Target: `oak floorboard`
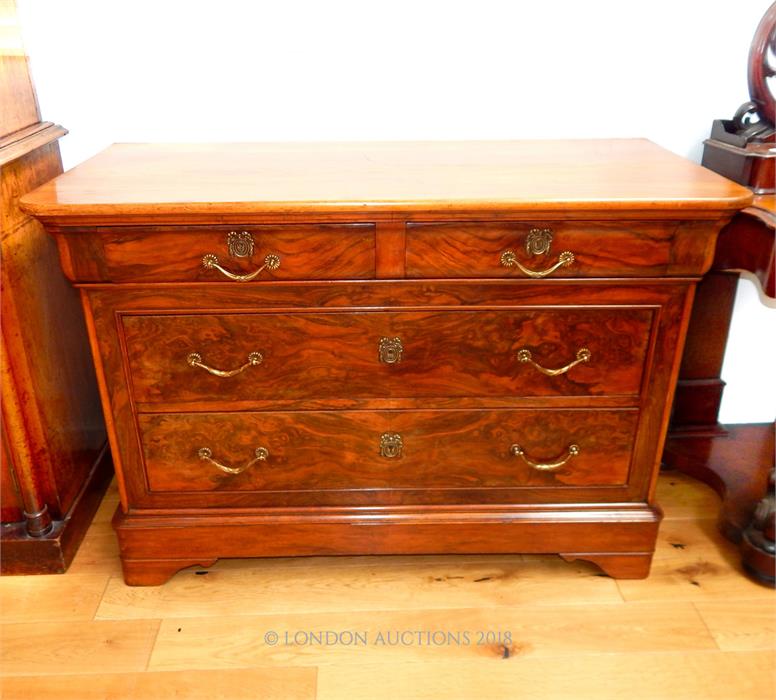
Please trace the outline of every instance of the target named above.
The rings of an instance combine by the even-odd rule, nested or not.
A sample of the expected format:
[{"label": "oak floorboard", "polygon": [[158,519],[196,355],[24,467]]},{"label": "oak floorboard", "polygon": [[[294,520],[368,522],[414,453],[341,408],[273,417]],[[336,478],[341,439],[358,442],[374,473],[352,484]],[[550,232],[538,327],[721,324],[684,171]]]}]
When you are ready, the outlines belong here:
[{"label": "oak floorboard", "polygon": [[711,487],[678,471],[664,471],[658,480],[655,498],[657,502],[664,511],[664,521],[692,519],[690,520],[708,519],[718,512],[720,505],[720,498]]},{"label": "oak floorboard", "polygon": [[598,575],[598,569],[564,565],[545,570],[520,557],[490,562],[465,561],[449,556],[412,562],[410,557],[403,566],[379,565],[353,566],[336,558],[327,567],[317,561],[309,569],[299,565],[262,567],[260,561],[242,570],[218,570],[217,565],[200,577],[193,568],[179,573],[162,587],[128,587],[118,578],[111,578],[97,613],[97,619],[220,617],[227,615],[258,615],[272,613],[305,613],[372,610],[426,610],[450,608],[530,605],[559,605],[621,603],[621,598],[614,580]]},{"label": "oak floorboard", "polygon": [[[3,623],[22,623],[70,621],[75,622],[92,620],[105,590],[109,578],[106,574],[90,573],[68,575],[6,576],[0,577],[0,609]],[[57,595],[50,595],[55,590]]]},{"label": "oak floorboard", "polygon": [[484,609],[375,611],[192,619],[188,618],[163,620],[149,664],[153,670],[182,670],[188,668],[232,668],[272,665],[311,665],[376,663],[424,663],[450,660],[495,659],[512,656],[527,657],[658,651],[717,650],[717,646],[692,604],[652,605],[609,605],[545,607],[525,606]]},{"label": "oak floorboard", "polygon": [[107,523],[102,527],[98,524],[92,526],[84,538],[68,570],[67,575],[94,574],[103,574],[110,577],[120,577],[122,572],[119,556],[119,549],[115,534]]},{"label": "oak floorboard", "polygon": [[[498,697],[660,700],[731,700],[773,697],[773,591],[749,581],[741,571],[736,547],[725,540],[716,529],[717,500],[705,485],[670,472],[659,477],[658,500],[666,511],[651,576],[643,581],[612,581],[586,561],[568,563],[553,555],[332,557],[222,560],[202,576],[188,569],[160,588],[127,588],[122,583],[115,536],[109,522],[116,505],[114,484],[67,574],[59,576],[1,578],[0,593],[6,587],[0,643],[2,698],[60,697],[64,699],[229,698],[494,698]],[[278,630],[330,625],[336,629],[365,623],[372,631],[382,623],[416,628],[433,624],[447,632],[465,624],[516,631],[507,655],[500,645],[432,647],[267,647],[261,637],[273,624]],[[84,600],[74,601],[82,582],[111,578],[95,614],[113,617],[109,620],[72,619],[87,615],[92,595],[86,587]],[[8,591],[28,588],[18,602]]]},{"label": "oak floorboard", "polygon": [[626,601],[644,601],[759,600],[772,605],[774,598],[773,589],[759,584],[747,577],[742,568],[738,548],[719,533],[715,519],[699,520],[668,520],[662,523],[659,531],[657,545],[649,578],[642,580],[618,580],[617,585]]},{"label": "oak floorboard", "polygon": [[696,608],[709,629],[717,644],[723,651],[776,650],[776,595],[771,601],[751,600],[738,601],[732,600],[706,601],[695,603]]},{"label": "oak floorboard", "polygon": [[126,620],[122,621],[96,621],[74,624],[67,622],[0,624],[0,674],[5,675],[32,675],[128,672],[145,671],[160,624],[158,620]]},{"label": "oak floorboard", "polygon": [[30,700],[36,698],[49,697],[61,700],[177,700],[184,698],[191,700],[314,700],[316,696],[316,668],[268,668],[203,671],[190,669],[183,672],[161,672],[50,676],[46,677],[7,677],[1,680],[0,692],[4,700]]},{"label": "oak floorboard", "polygon": [[773,669],[776,657],[772,652],[689,652],[598,655],[557,658],[512,658],[504,660],[454,661],[423,664],[371,664],[320,667],[318,675],[318,700],[337,700],[344,698],[423,700],[470,700],[474,698],[484,700],[518,697],[522,700],[563,700],[585,698],[597,700],[730,700],[774,697]]}]

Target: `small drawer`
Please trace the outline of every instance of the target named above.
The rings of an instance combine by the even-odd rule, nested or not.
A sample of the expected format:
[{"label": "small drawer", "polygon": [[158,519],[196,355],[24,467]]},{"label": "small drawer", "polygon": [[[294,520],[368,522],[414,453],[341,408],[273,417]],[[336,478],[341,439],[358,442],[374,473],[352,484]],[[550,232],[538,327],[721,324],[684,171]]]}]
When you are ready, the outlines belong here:
[{"label": "small drawer", "polygon": [[318,491],[340,491],[344,492],[391,489],[546,489],[548,498],[560,488],[621,486],[627,483],[638,416],[636,409],[598,410],[516,410],[488,411],[335,411],[173,414],[143,414],[138,417],[149,492],[254,492],[268,497],[255,501],[272,505],[272,492],[308,492],[313,502]]},{"label": "small drawer", "polygon": [[412,278],[491,278],[508,277],[517,279],[634,276],[638,277],[688,273],[691,267],[682,265],[673,253],[674,235],[679,224],[667,222],[570,222],[532,222],[408,223],[406,231],[406,276]]},{"label": "small drawer", "polygon": [[238,227],[180,227],[97,228],[82,232],[77,230],[69,231],[59,237],[63,268],[70,278],[78,282],[215,282],[220,283],[277,280],[366,279],[375,278],[375,228],[373,224],[310,224],[306,225],[269,225]]},{"label": "small drawer", "polygon": [[126,349],[135,399],[139,404],[185,402],[365,399],[443,397],[638,396],[655,311],[648,307],[592,307],[423,311],[376,311],[197,315],[123,316]]}]

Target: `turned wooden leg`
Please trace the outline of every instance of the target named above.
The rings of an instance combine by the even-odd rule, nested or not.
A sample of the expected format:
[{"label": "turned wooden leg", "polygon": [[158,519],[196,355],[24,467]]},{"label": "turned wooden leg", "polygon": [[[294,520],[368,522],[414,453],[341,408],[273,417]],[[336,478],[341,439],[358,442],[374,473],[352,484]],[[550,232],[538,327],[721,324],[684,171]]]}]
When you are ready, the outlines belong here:
[{"label": "turned wooden leg", "polygon": [[202,560],[168,559],[158,560],[142,560],[122,559],[122,566],[124,582],[130,586],[156,586],[164,584],[177,572],[188,567],[197,565],[206,568],[213,565],[218,559]]},{"label": "turned wooden leg", "polygon": [[613,554],[605,553],[561,553],[560,555],[565,561],[584,560],[595,564],[605,573],[609,576],[616,579],[642,579],[647,577],[649,573],[652,559],[652,553],[617,553]]}]

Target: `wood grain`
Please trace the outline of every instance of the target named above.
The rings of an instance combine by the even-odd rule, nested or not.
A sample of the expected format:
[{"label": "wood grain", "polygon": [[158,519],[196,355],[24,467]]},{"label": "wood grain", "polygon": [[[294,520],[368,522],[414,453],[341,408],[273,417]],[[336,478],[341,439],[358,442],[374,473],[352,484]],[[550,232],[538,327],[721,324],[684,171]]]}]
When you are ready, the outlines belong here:
[{"label": "wood grain", "polygon": [[30,75],[27,56],[24,47],[20,20],[17,15],[15,0],[4,0],[0,5],[0,24],[2,28],[2,53],[0,57],[0,75],[3,79],[2,88],[3,98],[0,102],[0,135],[4,136],[9,133],[16,132],[40,121],[40,114],[36,95]]},{"label": "wood grain", "polygon": [[2,680],[3,699],[8,700],[27,700],[32,697],[52,696],[62,700],[163,700],[257,700],[313,700],[316,696],[316,668],[284,668],[275,666],[271,668],[241,669],[207,671],[188,669],[184,672],[104,673],[85,675],[58,675],[46,677],[7,677]]},{"label": "wood grain", "polygon": [[2,676],[28,675],[33,667],[37,675],[45,675],[71,673],[92,673],[96,670],[103,673],[145,671],[160,624],[159,620],[125,620],[121,621],[99,621],[83,622],[75,625],[71,622],[0,624],[0,635],[3,641],[2,650]]},{"label": "wood grain", "polygon": [[[560,253],[567,251],[574,254],[574,263],[559,268],[549,275],[553,278],[576,278],[613,276],[645,277],[695,275],[708,271],[714,256],[714,244],[721,222],[693,221],[560,221],[545,220],[532,222],[486,221],[407,224],[407,277],[471,278],[529,277],[515,266],[505,267],[501,262],[501,255],[507,251],[513,252],[517,260],[529,270],[540,271],[548,269],[558,261]],[[533,229],[549,230],[552,234],[551,248],[543,254],[531,254],[527,247],[528,236]]]},{"label": "wood grain", "polygon": [[666,519],[677,520],[698,520],[706,518],[719,507],[719,498],[710,487],[704,487],[694,479],[677,471],[663,470],[663,474],[658,481],[656,493],[656,500],[660,503],[666,514]]},{"label": "wood grain", "polygon": [[[213,399],[242,402],[269,396],[274,400],[397,398],[575,396],[629,396],[633,403],[640,391],[654,311],[642,308],[600,308],[590,305],[571,309],[545,308],[462,311],[452,308],[431,312],[370,312],[165,315],[123,316],[122,321],[135,400],[141,403],[209,401]],[[243,366],[251,352],[261,352],[263,362],[231,378],[220,378],[187,363],[188,354],[196,351],[207,365],[225,370]],[[588,348],[592,359],[557,377],[548,377],[529,364],[518,361],[518,350],[529,349],[535,362],[553,370],[576,360],[578,351]],[[403,348],[400,361],[392,365],[380,361],[378,348],[381,338],[399,338]]]},{"label": "wood grain", "polygon": [[[34,698],[51,695],[69,700],[187,697],[369,698],[510,697],[517,686],[526,698],[612,698],[748,700],[773,697],[774,636],[771,629],[773,592],[743,577],[734,547],[715,529],[716,495],[706,486],[680,474],[662,474],[658,489],[667,513],[658,544],[658,559],[672,559],[678,568],[703,562],[718,566],[716,573],[695,573],[702,588],[685,583],[701,593],[712,576],[726,584],[713,595],[689,601],[665,595],[665,581],[660,575],[641,582],[645,602],[622,600],[621,583],[605,577],[592,565],[541,555],[375,556],[222,560],[201,576],[194,570],[181,571],[164,587],[131,588],[114,571],[96,615],[113,625],[128,621],[163,620],[162,629],[149,660],[181,669],[114,672],[109,666],[127,665],[136,653],[136,645],[110,642],[94,654],[94,660],[50,673],[51,646],[63,642],[62,634],[38,635],[35,624],[12,625],[30,634],[29,645],[42,645],[22,662],[16,650],[22,632],[15,634],[14,656],[3,646],[0,651],[13,659],[13,675],[0,679],[3,698]],[[337,629],[363,623],[371,629],[381,626],[456,630],[472,624],[500,629],[514,625],[516,643],[507,648],[450,646],[337,648],[308,645],[272,649],[263,644],[263,634],[276,625],[278,631],[327,627]],[[20,583],[41,581],[34,594],[56,618],[68,616],[73,600],[60,592],[70,578],[82,579],[74,564],[65,576],[18,579]],[[66,643],[95,651],[93,623],[70,624]],[[90,527],[85,543],[114,539],[103,516]],[[116,501],[115,486],[101,512]],[[648,602],[651,587],[659,593]]]},{"label": "wood grain", "polygon": [[[367,507],[355,508],[259,509],[206,512],[201,509],[182,513],[180,509],[151,513],[138,509],[127,515],[118,509],[113,524],[119,537],[124,579],[128,585],[161,585],[179,570],[197,564],[206,565],[221,557],[375,554],[488,553],[530,553],[567,552],[584,559],[588,553],[595,559],[601,555],[626,554],[633,558],[619,562],[616,556],[606,562],[608,575],[634,578],[646,576],[662,513],[644,504],[603,504],[596,507],[580,505],[568,507],[469,506],[422,506],[397,508]],[[634,564],[637,558],[643,559],[641,567]]]},{"label": "wood grain", "polygon": [[376,224],[376,278],[383,279],[401,278],[405,276],[406,237],[406,227],[403,221],[381,221]]},{"label": "wood grain", "polygon": [[19,522],[23,520],[23,512],[24,506],[14,474],[14,469],[8,446],[8,438],[4,424],[0,424],[0,492],[2,496],[0,503],[0,521],[6,523]]},{"label": "wood grain", "polygon": [[[250,273],[262,266],[268,253],[280,258],[280,268],[263,272],[255,281],[307,279],[367,279],[375,277],[375,225],[354,223],[337,225],[331,224],[229,227],[146,227],[141,229],[116,227],[77,230],[61,237],[60,246],[68,263],[64,268],[74,282],[205,282],[221,283],[230,281],[220,271],[204,269],[202,258],[208,254],[216,255],[221,266],[236,274]],[[231,256],[227,244],[227,234],[234,230],[251,234],[254,242],[254,253],[248,257]]]},{"label": "wood grain", "polygon": [[28,59],[21,48],[21,54],[11,55],[4,50],[0,58],[0,71],[10,87],[8,91],[17,97],[13,100],[3,100],[0,115],[0,130],[4,134],[23,129],[39,121],[40,117],[38,109],[37,99],[29,76]]},{"label": "wood grain", "polygon": [[28,211],[46,220],[103,222],[224,221],[224,217],[246,221],[268,216],[314,215],[376,218],[395,216],[396,212],[429,214],[450,218],[462,212],[535,216],[540,212],[587,214],[608,211],[607,219],[628,212],[675,214],[677,218],[702,218],[739,209],[752,202],[750,191],[642,139],[622,140],[273,144],[118,144],[22,199]]},{"label": "wood grain", "polygon": [[[467,502],[476,501],[476,489],[517,489],[537,487],[534,499],[552,502],[563,487],[622,485],[627,481],[633,437],[637,419],[637,411],[552,411],[434,412],[329,412],[232,414],[165,414],[139,417],[150,491],[254,492],[254,505],[274,505],[279,491],[298,492],[302,504],[305,492],[314,504],[318,491],[340,491],[341,503],[363,502],[366,493],[348,494],[352,491],[411,489],[448,490],[450,502],[460,502],[459,489],[465,489]],[[567,456],[570,444],[578,444],[581,452],[557,471],[540,472],[510,453],[510,446],[518,442],[533,461],[549,461]],[[269,458],[238,475],[226,474],[196,456],[201,447],[211,448],[214,458],[229,466],[240,466],[252,460],[259,445],[269,449]],[[399,433],[404,443],[400,457],[388,458],[380,455],[380,439],[384,433]],[[506,501],[521,500],[519,492],[506,490],[500,496]]]},{"label": "wood grain", "polygon": [[737,546],[724,540],[717,530],[715,520],[710,518],[696,521],[680,520],[663,522],[661,526],[649,579],[651,585],[645,586],[637,581],[618,581],[618,587],[627,602],[689,601],[694,602],[748,600],[755,600],[768,607],[773,604],[773,590],[754,582],[744,575]]},{"label": "wood grain", "polygon": [[[750,193],[642,140],[527,143],[128,145],[114,147],[24,199],[25,206],[47,223],[58,242],[63,268],[82,290],[111,444],[116,457],[122,508],[115,517],[125,580],[131,584],[160,584],[178,569],[224,557],[354,553],[547,552],[595,563],[611,575],[638,579],[648,573],[660,515],[653,494],[695,282],[710,265],[717,231],[749,199]],[[552,260],[558,246],[572,248],[579,260],[568,276],[543,280],[506,278],[497,261],[504,245],[523,249],[531,226],[556,228],[555,246],[540,262]],[[261,250],[280,254],[281,268],[257,282],[243,284],[197,269],[201,255],[225,248],[224,235],[232,228],[252,232]],[[556,461],[578,444],[582,452],[555,473],[538,473],[508,451],[518,443],[533,462]],[[270,459],[230,478],[198,456],[202,447],[228,468],[247,464],[259,445],[269,449]],[[519,349],[553,370],[573,361],[582,348],[590,349],[591,359],[552,379],[516,359]],[[402,361],[389,363],[377,353],[380,338],[400,338]],[[400,458],[381,456],[380,437],[397,432],[405,442]],[[230,378],[211,376],[200,364],[228,371],[242,366],[254,351],[262,360]]]},{"label": "wood grain", "polygon": [[601,700],[620,700],[624,697],[636,697],[640,700],[733,700],[737,698],[771,698],[775,690],[772,671],[776,656],[773,652],[745,653],[709,653],[705,651],[672,654],[646,653],[627,655],[566,655],[555,658],[525,658],[519,651],[503,661],[489,660],[488,666],[483,668],[483,660],[385,664],[319,666],[318,699],[332,700],[344,697],[368,697],[374,700],[386,700],[400,696],[412,700],[433,700],[441,697],[454,699],[510,697],[519,686],[521,697],[539,700],[566,700],[571,697]]},{"label": "wood grain", "polygon": [[58,264],[57,246],[39,223],[19,208],[19,197],[63,172],[57,139],[68,132],[50,122],[41,122],[14,1],[0,1],[0,219],[0,329],[0,401],[3,410],[0,431],[0,509],[3,525],[1,535],[2,573],[63,572],[75,552],[107,482],[111,463],[102,450],[105,439],[78,295],[68,284]]},{"label": "wood grain", "polygon": [[[327,666],[359,666],[367,654],[372,664],[423,664],[447,661],[503,660],[504,648],[522,659],[585,654],[642,653],[647,651],[680,652],[716,649],[714,641],[691,604],[655,607],[614,605],[589,607],[573,605],[450,610],[349,612],[288,615],[236,616],[204,619],[174,618],[163,620],[148,668],[155,670],[179,670],[192,667],[225,669],[266,665]],[[406,634],[404,643],[397,643],[398,632],[408,630],[442,632],[436,638]],[[340,643],[316,643],[316,634],[325,638],[326,632],[341,633]],[[266,643],[263,635],[269,630],[278,634],[280,640],[274,646]],[[354,643],[345,643],[347,632],[353,632]],[[223,650],[216,658],[211,652],[213,647]]]},{"label": "wood grain", "polygon": [[[210,304],[238,310],[323,307],[335,309],[345,304],[361,307],[412,306],[433,300],[448,305],[473,305],[484,301],[498,306],[513,305],[516,298],[526,306],[556,303],[573,305],[578,297],[577,284],[502,281],[476,285],[460,280],[443,283],[424,284],[422,288],[411,282],[339,284],[335,286],[319,284],[256,285],[249,289],[236,289],[234,285],[213,285],[208,295]],[[128,419],[131,414],[131,399],[123,382],[123,350],[113,334],[116,309],[128,312],[136,310],[145,315],[154,310],[197,308],[201,302],[185,290],[157,287],[152,291],[142,287],[112,288],[87,291],[95,316],[97,352],[106,366],[106,397],[117,426],[116,443],[120,448],[128,499],[136,508],[192,508],[202,504],[207,492],[149,493],[143,473],[142,458],[138,451],[134,420]],[[661,365],[667,355],[675,351],[671,328],[676,322],[676,310],[681,308],[685,288],[661,284],[630,284],[606,285],[591,281],[585,284],[585,300],[591,304],[612,305],[637,300],[646,305],[667,306],[656,327],[655,361]],[[627,501],[643,499],[650,478],[643,466],[655,458],[655,426],[650,427],[653,413],[647,410],[636,437],[633,466],[627,487],[608,487],[609,499]],[[399,505],[411,495],[406,491],[396,493],[371,491],[371,502]],[[251,506],[251,493],[234,492],[230,494],[218,493],[213,497],[237,507]],[[657,393],[664,391],[668,383],[665,374],[652,371],[649,380]],[[449,502],[447,495],[440,499],[428,491],[418,490],[414,502]],[[318,491],[318,505],[336,505],[341,496]],[[477,493],[479,501],[497,502],[501,499],[497,490]],[[526,488],[520,491],[522,503],[544,497]],[[277,400],[269,396],[262,408],[277,407]],[[560,502],[567,502],[565,489],[555,491]],[[583,486],[573,496],[578,499],[586,498]],[[568,553],[579,553],[579,544],[564,549]],[[609,549],[599,544],[596,548],[600,554]],[[293,503],[287,493],[280,502]],[[594,496],[601,499],[604,495],[599,489]],[[295,408],[312,409],[310,403]],[[443,408],[453,408],[456,404],[448,402]],[[410,408],[395,403],[391,408]],[[201,410],[200,406],[192,405],[192,410]],[[427,399],[431,405],[439,399]],[[153,558],[149,553],[139,558]]]},{"label": "wood grain", "polygon": [[[48,504],[54,518],[63,518],[93,466],[105,441],[105,436],[77,291],[70,287],[58,267],[56,247],[39,223],[22,215],[11,201],[26,189],[61,172],[58,145],[53,143],[3,166],[0,191],[3,197],[5,218],[2,236],[2,326],[4,347],[15,389],[9,382],[3,382],[3,394],[14,390],[22,397],[24,434],[13,434],[8,447],[16,469],[36,472],[42,502]],[[27,459],[17,453],[23,443],[28,444],[32,457]]]},{"label": "wood grain", "polygon": [[774,239],[776,228],[776,215],[771,211],[756,211],[752,208],[748,208],[744,211],[738,213],[720,233],[718,245],[715,252],[714,265],[715,270],[744,270],[754,274],[766,295],[772,299],[776,297],[776,273],[774,267],[776,260],[776,246]]},{"label": "wood grain", "polygon": [[117,577],[111,579],[97,611],[97,619],[190,618],[199,620],[243,616],[277,615],[302,619],[325,613],[351,615],[361,612],[394,610],[419,614],[423,611],[451,611],[466,608],[488,610],[515,606],[519,609],[589,605],[604,606],[623,603],[616,584],[592,566],[565,563],[558,557],[503,555],[440,556],[332,557],[221,560],[209,569],[207,575],[198,575],[199,567],[178,572],[164,587],[131,587]]},{"label": "wood grain", "polygon": [[[188,309],[203,312],[213,308],[228,308],[236,312],[261,310],[290,312],[297,309],[354,310],[368,308],[382,310],[421,306],[470,307],[486,302],[492,307],[513,306],[517,297],[521,305],[540,307],[547,305],[578,307],[580,285],[587,306],[616,306],[638,302],[645,307],[660,307],[660,314],[653,330],[654,348],[650,350],[655,366],[643,380],[651,382],[656,394],[653,408],[643,412],[635,443],[633,467],[626,492],[613,486],[611,497],[627,500],[642,498],[649,484],[649,470],[657,457],[654,441],[660,426],[652,423],[656,409],[662,410],[661,394],[668,389],[665,360],[675,351],[675,330],[681,317],[686,286],[665,284],[578,282],[493,281],[476,283],[452,280],[443,283],[385,282],[328,285],[321,283],[291,283],[280,285],[254,285],[249,289],[236,289],[234,285],[215,285],[208,287],[207,308],[203,309],[200,297],[176,286],[89,289],[86,293],[95,322],[95,353],[105,368],[107,404],[115,426],[114,443],[122,462],[127,496],[125,508],[130,501],[137,507],[170,507],[172,494],[157,495],[148,493],[132,410],[132,398],[124,379],[125,351],[115,334],[116,312],[151,314],[156,310],[177,309],[176,315]],[[177,507],[191,507],[202,502],[202,494],[179,493],[174,496]],[[253,409],[279,410],[279,399],[271,396],[252,398]],[[329,399],[331,408],[370,408],[352,400]],[[455,401],[427,398],[425,407],[456,408]],[[398,399],[372,408],[416,409],[424,406],[403,404]],[[305,402],[289,407],[295,410],[326,409],[325,402]],[[217,403],[218,395],[213,393],[204,406],[200,402],[192,403],[187,410],[198,411]],[[222,402],[218,410],[247,410],[248,406],[237,407],[233,402]],[[393,504],[401,503],[399,495],[386,495]],[[239,494],[235,493],[233,503],[239,503]],[[561,315],[569,311],[555,308]],[[557,404],[545,408],[563,408]],[[145,403],[143,411],[153,405]]]},{"label": "wood grain", "polygon": [[737,651],[773,649],[776,644],[776,608],[764,600],[740,600],[715,600],[699,601],[694,604],[704,622],[709,629],[719,647],[725,651]]},{"label": "wood grain", "polygon": [[[482,222],[412,223],[407,224],[407,276],[411,278],[444,277],[525,277],[516,267],[505,267],[499,262],[503,252],[512,251],[519,262],[529,269],[541,271],[556,263],[561,252],[570,250],[574,255],[574,262],[553,272],[551,277],[658,276],[668,272],[673,241],[678,222],[556,222],[552,221],[506,222],[480,221]],[[552,230],[552,245],[546,253],[535,255],[526,251],[526,240],[530,231],[537,228]],[[688,270],[676,271],[686,274]]]},{"label": "wood grain", "polygon": [[[64,579],[57,575],[43,575],[30,577],[20,576],[5,576],[0,579],[0,608],[3,612],[3,623],[31,623],[69,621],[73,623],[87,621],[93,618],[108,583],[108,576],[103,574],[75,574]],[[57,591],[57,596],[47,595],[55,587]]]},{"label": "wood grain", "polygon": [[[0,166],[0,196],[4,205],[0,208],[0,224],[4,238],[12,238],[14,233],[22,226],[44,233],[42,227],[19,207],[18,202],[19,198],[31,189],[52,179],[62,172],[62,166],[56,139],[52,139],[33,150],[26,150],[13,159]],[[52,247],[51,242],[47,238],[47,245]],[[10,144],[5,148],[9,148],[14,144]]]},{"label": "wood grain", "polygon": [[3,166],[38,148],[45,146],[68,133],[62,126],[49,122],[36,122],[30,126],[6,136],[0,136],[0,166]]},{"label": "wood grain", "polygon": [[[115,535],[112,531],[107,530],[98,532],[89,531],[82,541],[68,569],[75,574],[102,574],[110,576],[121,576],[121,570],[118,543]],[[115,512],[116,506],[114,505],[112,511]]]}]

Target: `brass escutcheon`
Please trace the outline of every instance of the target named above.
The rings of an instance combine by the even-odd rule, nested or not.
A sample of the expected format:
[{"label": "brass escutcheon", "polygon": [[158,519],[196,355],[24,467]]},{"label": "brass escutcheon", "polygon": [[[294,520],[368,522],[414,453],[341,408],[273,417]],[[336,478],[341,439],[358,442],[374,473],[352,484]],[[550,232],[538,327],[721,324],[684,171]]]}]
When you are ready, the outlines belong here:
[{"label": "brass escutcheon", "polygon": [[527,235],[525,247],[527,255],[542,255],[550,252],[553,235],[552,229],[548,228],[542,229],[532,228]]},{"label": "brass escutcheon", "polygon": [[394,337],[392,338],[384,337],[379,340],[378,352],[380,361],[387,364],[398,364],[402,359],[403,346],[400,337]]},{"label": "brass escutcheon", "polygon": [[385,458],[392,459],[402,457],[403,441],[401,435],[397,433],[383,433],[380,438],[380,455]]},{"label": "brass escutcheon", "polygon": [[254,243],[252,235],[247,231],[232,231],[227,234],[227,246],[230,256],[235,257],[249,257],[253,255],[254,249]]}]

